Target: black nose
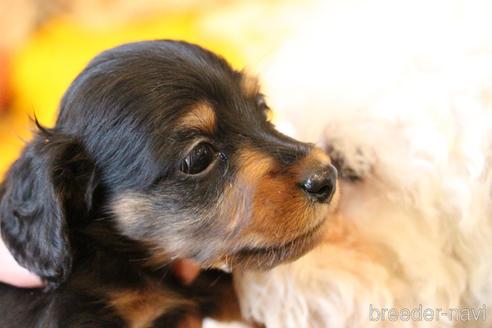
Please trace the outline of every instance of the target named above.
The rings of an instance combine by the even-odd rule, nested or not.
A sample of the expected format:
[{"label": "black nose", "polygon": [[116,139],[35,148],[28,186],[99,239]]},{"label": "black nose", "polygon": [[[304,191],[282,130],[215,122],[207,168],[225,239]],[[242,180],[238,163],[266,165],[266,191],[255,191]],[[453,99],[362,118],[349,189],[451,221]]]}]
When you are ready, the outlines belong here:
[{"label": "black nose", "polygon": [[327,166],[317,170],[310,175],[301,185],[301,186],[310,197],[316,201],[322,203],[329,202],[333,196],[335,192],[336,188],[337,170],[331,165]]}]

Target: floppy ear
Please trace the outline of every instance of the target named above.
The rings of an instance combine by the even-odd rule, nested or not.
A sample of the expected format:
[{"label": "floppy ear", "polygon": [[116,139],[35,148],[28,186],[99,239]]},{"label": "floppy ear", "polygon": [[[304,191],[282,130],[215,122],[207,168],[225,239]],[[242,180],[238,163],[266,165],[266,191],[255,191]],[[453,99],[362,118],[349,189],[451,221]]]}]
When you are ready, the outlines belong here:
[{"label": "floppy ear", "polygon": [[48,283],[48,287],[55,287],[66,279],[71,270],[72,258],[69,236],[69,227],[70,223],[82,220],[86,217],[92,206],[92,196],[96,186],[95,167],[80,144],[71,138],[52,131],[42,130],[40,134],[27,146],[21,156],[10,169],[3,184],[0,188],[0,228],[5,243],[18,263],[41,277]]}]

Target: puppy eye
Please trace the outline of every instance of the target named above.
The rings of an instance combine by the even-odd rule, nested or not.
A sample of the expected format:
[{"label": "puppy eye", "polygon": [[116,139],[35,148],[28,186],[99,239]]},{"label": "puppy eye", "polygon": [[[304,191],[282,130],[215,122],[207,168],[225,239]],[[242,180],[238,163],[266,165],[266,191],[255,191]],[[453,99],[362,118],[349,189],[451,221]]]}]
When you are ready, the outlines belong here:
[{"label": "puppy eye", "polygon": [[203,171],[209,167],[214,161],[217,157],[217,153],[211,144],[203,142],[193,148],[184,159],[180,162],[180,170],[184,173],[191,175],[197,174]]}]

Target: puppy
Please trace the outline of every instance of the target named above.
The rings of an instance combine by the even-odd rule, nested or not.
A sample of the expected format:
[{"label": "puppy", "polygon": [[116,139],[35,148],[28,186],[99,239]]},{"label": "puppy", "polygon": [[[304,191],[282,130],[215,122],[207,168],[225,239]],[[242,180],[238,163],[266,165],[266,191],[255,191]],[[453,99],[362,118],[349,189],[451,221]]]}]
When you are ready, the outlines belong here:
[{"label": "puppy", "polygon": [[47,129],[39,126],[39,131],[10,169],[0,189],[1,236],[17,261],[48,282],[45,291],[26,291],[0,284],[0,327],[174,327],[185,314],[211,315],[218,309],[211,300],[219,284],[200,279],[188,289],[180,285],[169,272],[168,265],[173,259],[188,258],[200,263],[203,268],[268,269],[284,261],[294,260],[312,248],[322,236],[328,212],[336,205],[336,171],[325,153],[311,144],[301,143],[278,132],[267,119],[269,109],[254,80],[233,69],[220,57],[196,45],[173,41],[152,41],[124,45],[105,52],[95,58],[74,81],[63,98],[55,128]]}]

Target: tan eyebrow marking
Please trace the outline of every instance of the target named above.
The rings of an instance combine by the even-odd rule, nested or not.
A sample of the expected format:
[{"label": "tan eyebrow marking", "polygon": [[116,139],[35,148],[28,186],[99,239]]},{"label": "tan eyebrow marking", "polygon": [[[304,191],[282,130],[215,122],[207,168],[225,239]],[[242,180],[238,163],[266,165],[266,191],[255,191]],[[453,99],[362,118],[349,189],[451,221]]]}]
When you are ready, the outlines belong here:
[{"label": "tan eyebrow marking", "polygon": [[179,121],[178,126],[182,128],[197,129],[209,133],[213,133],[215,129],[216,125],[216,116],[214,111],[210,104],[204,102],[200,102],[192,107]]}]

